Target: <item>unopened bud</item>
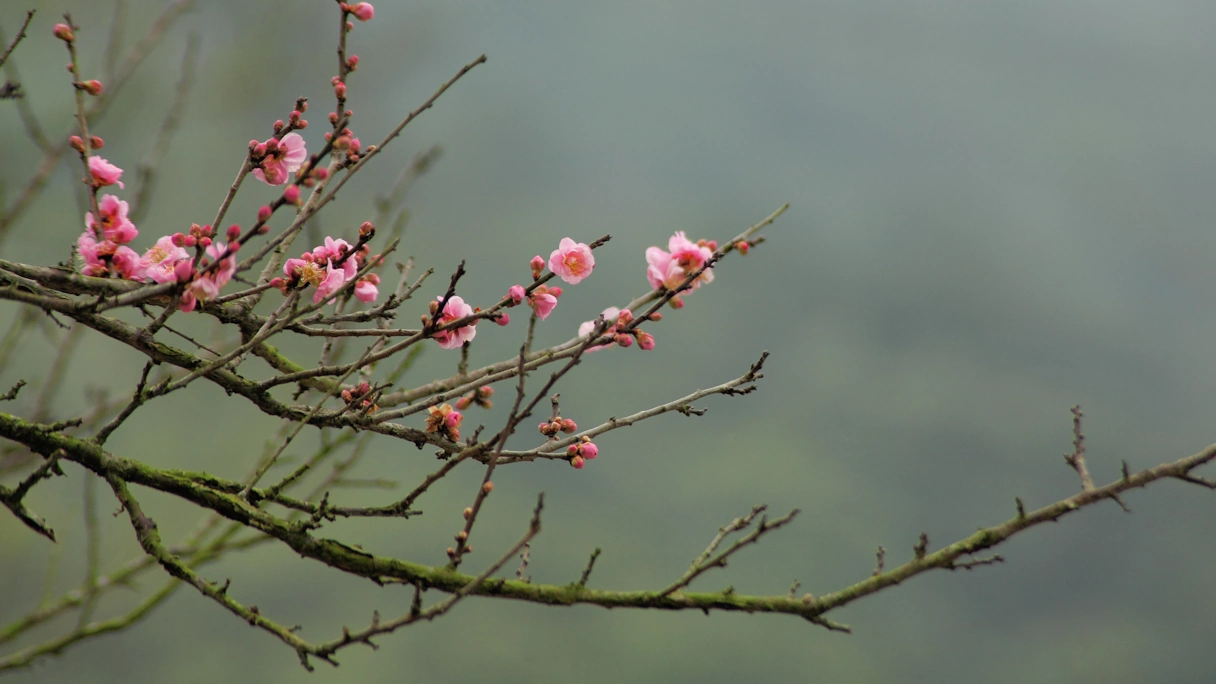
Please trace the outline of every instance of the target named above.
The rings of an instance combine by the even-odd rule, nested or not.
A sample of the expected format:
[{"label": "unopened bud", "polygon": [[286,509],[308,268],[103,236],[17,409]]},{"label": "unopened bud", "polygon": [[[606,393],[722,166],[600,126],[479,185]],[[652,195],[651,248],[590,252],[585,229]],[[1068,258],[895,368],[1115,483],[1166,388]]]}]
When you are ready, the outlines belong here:
[{"label": "unopened bud", "polygon": [[472,507],[466,507],[463,512],[463,517],[467,520],[472,517],[473,511]]},{"label": "unopened bud", "polygon": [[465,542],[468,538],[468,533],[462,529],[456,536],[455,534],[455,539],[459,542]]},{"label": "unopened bud", "polygon": [[99,96],[103,91],[103,86],[101,82],[95,79],[91,79],[82,83],[81,86],[85,92],[92,96]]},{"label": "unopened bud", "polygon": [[489,494],[493,490],[494,486],[492,481],[488,481],[483,484],[482,489],[482,493]]},{"label": "unopened bud", "polygon": [[95,150],[99,150],[103,148],[105,144],[103,139],[98,136],[94,135],[90,137],[90,145],[91,149]]},{"label": "unopened bud", "polygon": [[576,469],[582,469],[585,464],[584,458],[580,456],[575,456],[570,459],[570,465]]},{"label": "unopened bud", "polygon": [[78,152],[83,154],[85,151],[85,147],[83,139],[79,136],[73,135],[69,139],[69,143],[72,148]]},{"label": "unopened bud", "polygon": [[750,248],[750,244],[746,241],[741,240],[735,244],[735,248],[743,255],[747,255]]},{"label": "unopened bud", "polygon": [[226,237],[229,242],[233,241],[239,238],[241,233],[241,229],[239,225],[233,224],[228,227],[226,231]]},{"label": "unopened bud", "polygon": [[346,94],[346,88],[345,83],[339,82],[334,86],[334,92],[336,97],[341,98],[345,98]]},{"label": "unopened bud", "polygon": [[269,206],[263,205],[258,210],[257,215],[257,219],[259,222],[263,222],[268,221],[272,214],[272,210]]},{"label": "unopened bud", "polygon": [[72,29],[68,24],[58,23],[53,28],[53,35],[62,41],[69,42],[73,41],[75,37]]},{"label": "unopened bud", "polygon": [[286,203],[294,205],[298,203],[300,196],[300,191],[297,185],[292,184],[287,186],[283,193],[283,198]]}]

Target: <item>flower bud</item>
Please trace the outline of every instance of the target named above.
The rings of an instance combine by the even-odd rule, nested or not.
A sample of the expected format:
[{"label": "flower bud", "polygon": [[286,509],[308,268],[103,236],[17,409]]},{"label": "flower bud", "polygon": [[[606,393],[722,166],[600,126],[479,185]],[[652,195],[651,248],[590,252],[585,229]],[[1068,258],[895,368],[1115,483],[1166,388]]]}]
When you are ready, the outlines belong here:
[{"label": "flower bud", "polygon": [[73,135],[69,139],[69,143],[72,148],[73,149],[83,154],[85,151],[85,147],[83,139],[79,136]]},{"label": "flower bud", "polygon": [[272,210],[269,206],[263,205],[258,209],[257,216],[257,220],[264,223],[270,218],[272,214]]},{"label": "flower bud", "polygon": [[641,350],[648,351],[653,350],[655,346],[655,340],[653,336],[643,331],[638,330],[637,335],[638,343]]},{"label": "flower bud", "polygon": [[346,87],[344,83],[338,82],[334,87],[334,92],[336,97],[341,98],[345,98],[346,94]]},{"label": "flower bud", "polygon": [[374,17],[374,8],[370,3],[364,2],[360,2],[350,7],[351,13],[358,19],[363,22],[368,21]]},{"label": "flower bud", "polygon": [[191,280],[193,273],[193,266],[190,259],[184,259],[176,264],[174,267],[174,274],[175,278],[180,284]]},{"label": "flower bud", "polygon": [[567,433],[573,433],[577,431],[577,424],[572,420],[567,418],[561,420],[561,431]]},{"label": "flower bud", "polygon": [[468,539],[468,533],[462,529],[455,537],[457,541],[462,543]]},{"label": "flower bud", "polygon": [[616,342],[620,347],[627,348],[633,345],[633,337],[627,334],[616,334],[615,339]]},{"label": "flower bud", "polygon": [[750,244],[746,241],[741,240],[735,244],[735,248],[742,255],[747,255],[750,248]]},{"label": "flower bud", "polygon": [[72,28],[66,24],[62,23],[58,23],[53,28],[53,35],[62,41],[69,42],[73,41],[75,37]]},{"label": "flower bud", "polygon": [[488,481],[483,484],[482,489],[482,493],[489,494],[493,490],[494,486],[492,481]]},{"label": "flower bud", "polygon": [[587,442],[582,444],[579,450],[580,455],[587,459],[594,459],[598,454],[598,448],[593,442]]},{"label": "flower bud", "polygon": [[95,79],[84,81],[81,85],[82,89],[91,96],[99,96],[103,91],[103,86],[101,82]]},{"label": "flower bud", "polygon": [[359,233],[360,237],[368,238],[374,236],[375,232],[375,226],[370,222],[364,221],[359,228]]},{"label": "flower bud", "polygon": [[226,239],[231,242],[239,238],[241,233],[241,229],[239,225],[233,224],[228,227],[226,231]]},{"label": "flower bud", "polygon": [[541,273],[545,267],[545,261],[541,256],[537,255],[532,258],[530,262],[531,273],[534,280],[539,278]]},{"label": "flower bud", "polygon": [[494,321],[497,325],[506,327],[510,323],[510,318],[508,314],[502,313]]},{"label": "flower bud", "polygon": [[570,465],[576,469],[582,469],[585,463],[584,458],[580,456],[575,456],[569,460]]},{"label": "flower bud", "polygon": [[103,139],[98,136],[94,135],[90,137],[90,145],[91,149],[95,150],[99,150],[103,148],[105,144]]},{"label": "flower bud", "polygon": [[297,185],[292,184],[287,186],[283,193],[283,198],[286,203],[294,205],[297,204],[300,198],[300,191]]},{"label": "flower bud", "polygon": [[473,509],[470,507],[466,507],[462,514],[466,520],[472,517]]}]

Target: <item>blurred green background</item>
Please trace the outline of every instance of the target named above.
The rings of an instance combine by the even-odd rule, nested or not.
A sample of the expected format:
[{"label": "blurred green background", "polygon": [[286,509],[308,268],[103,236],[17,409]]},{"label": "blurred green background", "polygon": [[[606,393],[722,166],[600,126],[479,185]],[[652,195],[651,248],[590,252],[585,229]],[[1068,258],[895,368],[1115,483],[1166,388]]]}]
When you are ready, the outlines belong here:
[{"label": "blurred green background", "polygon": [[[657,589],[679,575],[720,526],[760,501],[803,516],[695,586],[782,594],[795,578],[817,595],[867,577],[879,544],[892,564],[904,561],[922,530],[936,547],[1013,516],[1015,495],[1034,508],[1076,492],[1078,481],[1059,456],[1070,449],[1070,405],[1084,406],[1091,470],[1099,481],[1190,454],[1214,440],[1213,288],[1216,159],[1210,113],[1216,110],[1216,4],[1184,0],[1088,2],[813,1],[572,3],[568,2],[378,2],[376,19],[355,29],[350,48],[363,60],[349,82],[356,134],[374,142],[467,61],[490,57],[413,124],[320,218],[321,231],[351,234],[411,157],[437,143],[446,154],[413,191],[402,253],[438,270],[425,293],[436,295],[459,259],[468,259],[464,298],[482,305],[527,278],[527,260],[567,235],[586,242],[610,232],[591,281],[568,288],[539,341],[558,343],[599,310],[646,291],[643,251],[681,229],[694,238],[729,238],[787,201],[793,204],[751,256],[724,260],[715,280],[652,330],[656,351],[618,350],[589,357],[563,386],[563,413],[586,427],[740,375],[764,348],[773,352],[759,392],[742,399],[711,398],[705,418],[664,417],[598,439],[602,456],[580,472],[554,462],[504,468],[477,534],[473,564],[488,562],[521,535],[537,491],[547,492],[546,527],[531,552],[534,581],[572,582],[596,545],[605,549],[590,583],[598,588]],[[846,637],[785,617],[544,607],[472,598],[441,620],[380,638],[381,649],[340,652],[341,667],[304,675],[289,649],[186,589],[134,628],[79,645],[10,678],[16,682],[531,682],[536,681],[1207,682],[1216,617],[1214,496],[1168,481],[1126,496],[1132,515],[1105,504],[1012,540],[1001,566],[921,577],[831,615],[856,629]],[[131,171],[146,152],[172,95],[187,34],[201,36],[200,74],[136,244],[212,219],[251,138],[266,139],[297,96],[312,97],[310,146],[320,144],[335,66],[334,3],[199,1],[140,70],[96,132],[106,139],[105,157]],[[208,578],[232,578],[233,595],[318,641],[408,608],[408,592],[353,580],[280,548],[263,547],[206,568]],[[243,402],[201,385],[143,411],[109,442],[114,451],[155,463],[240,477],[277,426]],[[0,625],[25,613],[45,591],[77,587],[83,571],[79,468],[30,496],[61,536],[55,547],[0,514]],[[62,45],[49,32],[64,9],[78,22],[86,77],[101,60],[112,3],[8,1],[0,5],[0,24],[10,37],[30,6],[40,11],[16,59],[29,100],[52,136],[66,129],[72,113]],[[469,469],[421,499],[422,518],[334,525],[333,534],[380,552],[438,565],[481,474]],[[67,163],[0,250],[4,258],[47,264],[63,259],[83,223],[72,195],[78,168]],[[105,341],[85,345],[55,408],[59,418],[83,411],[89,386],[129,393],[143,357]],[[0,103],[0,181],[10,202],[38,161],[10,103]],[[380,438],[357,474],[412,483],[435,466],[428,452]],[[0,374],[0,385],[45,379],[53,345],[35,336]],[[104,568],[138,553],[128,525],[103,493]],[[196,517],[168,498],[136,491],[169,540],[189,532]],[[524,327],[482,327],[472,356],[475,366],[510,355]],[[229,218],[245,225],[274,192],[256,182],[245,187]],[[409,382],[450,374],[456,357],[430,345]],[[130,2],[127,40],[140,35],[164,3]],[[343,492],[349,504],[389,502],[390,491]],[[101,604],[101,616],[131,604],[139,592],[120,592]],[[17,309],[0,304],[5,326]]]}]

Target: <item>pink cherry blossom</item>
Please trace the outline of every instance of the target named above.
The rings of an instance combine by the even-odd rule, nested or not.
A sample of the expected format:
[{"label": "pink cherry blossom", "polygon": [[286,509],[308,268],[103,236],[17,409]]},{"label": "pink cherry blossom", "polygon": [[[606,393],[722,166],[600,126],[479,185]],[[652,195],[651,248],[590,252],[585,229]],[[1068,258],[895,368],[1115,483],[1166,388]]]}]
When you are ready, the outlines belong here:
[{"label": "pink cherry blossom", "polygon": [[571,238],[567,237],[560,241],[559,248],[551,253],[548,263],[548,268],[568,284],[577,284],[590,275],[595,265],[595,261],[589,246],[583,243],[575,243]]},{"label": "pink cherry blossom", "polygon": [[[217,291],[225,285],[235,273],[236,267],[237,266],[235,256],[230,255],[223,259],[219,267],[211,272],[208,276],[215,284]],[[222,242],[214,241],[207,248],[205,253],[212,261],[219,260],[220,256],[227,250],[227,246]]]},{"label": "pink cherry blossom", "polygon": [[521,286],[517,284],[510,287],[508,291],[508,295],[515,305],[521,303],[525,296],[525,289]]},{"label": "pink cherry blossom", "polygon": [[90,211],[86,213],[86,226],[94,231],[96,235],[117,244],[124,244],[131,241],[138,235],[138,231],[132,222],[127,218],[128,208],[128,203],[108,194],[103,196],[99,203],[100,222]]},{"label": "pink cherry blossom", "polygon": [[[614,325],[618,320],[623,310],[616,307],[608,307],[602,313],[603,318],[610,324],[608,330],[611,331]],[[578,329],[578,338],[585,338],[591,335],[599,321],[597,320],[583,322]],[[612,344],[602,344],[588,347],[584,352],[591,352],[609,348]]]},{"label": "pink cherry blossom", "polygon": [[298,134],[293,132],[286,135],[280,140],[271,139],[262,144],[267,148],[266,156],[262,159],[257,168],[253,169],[253,174],[260,180],[271,185],[281,185],[287,182],[288,174],[293,173],[301,167],[308,156],[304,139]]},{"label": "pink cherry blossom", "polygon": [[545,320],[555,308],[558,302],[557,297],[547,292],[543,293],[534,293],[529,299],[530,304],[542,321]]},{"label": "pink cherry blossom", "polygon": [[[221,255],[227,250],[227,245],[219,241],[212,241],[205,252],[211,263],[219,262],[219,266],[206,272],[190,282],[179,303],[179,308],[186,313],[193,310],[198,301],[205,301],[217,297],[221,288],[228,282],[235,273],[236,267],[236,261],[235,256],[229,255],[220,260]],[[200,271],[206,270],[202,267]]]},{"label": "pink cherry blossom", "polygon": [[[96,277],[108,274],[108,266],[102,259],[102,243],[98,243],[91,230],[86,230],[79,237],[77,241],[77,250],[85,263],[81,271],[83,275]],[[113,245],[107,241],[107,245]]]},{"label": "pink cherry blossom", "polygon": [[[646,258],[648,263],[647,278],[652,287],[674,290],[680,286],[689,274],[703,267],[707,260],[712,256],[713,252],[709,247],[690,242],[682,231],[676,233],[669,241],[667,252],[657,247],[651,247],[646,250]],[[711,282],[713,278],[713,269],[706,269],[691,285],[692,289],[698,288],[701,284]]]},{"label": "pink cherry blossom", "polygon": [[135,251],[124,245],[116,248],[111,258],[114,269],[118,276],[125,279],[142,279],[141,258]]},{"label": "pink cherry blossom", "polygon": [[378,296],[378,290],[379,276],[373,274],[369,274],[358,281],[354,289],[355,296],[361,301],[365,303],[369,303],[376,300]]},{"label": "pink cherry blossom", "polygon": [[[475,324],[435,333],[433,337],[443,349],[456,349],[461,347],[465,342],[473,339],[476,334]],[[474,313],[473,309],[458,296],[452,296],[444,304],[441,315],[436,323],[443,325],[470,315]]]},{"label": "pink cherry blossom", "polygon": [[334,294],[344,286],[348,279],[346,273],[342,268],[333,266],[332,262],[328,262],[325,267],[325,277],[317,286],[313,298],[313,303],[317,304]]},{"label": "pink cherry blossom", "polygon": [[155,245],[147,250],[140,260],[140,278],[149,278],[158,283],[174,282],[178,279],[175,270],[178,264],[190,258],[189,253],[184,249],[174,244],[173,236],[164,236],[159,238]]},{"label": "pink cherry blossom", "polygon": [[120,188],[125,189],[125,185],[119,180],[123,173],[122,169],[110,163],[106,159],[96,156],[90,156],[88,160],[88,164],[93,186],[98,188],[111,185],[117,184]]}]

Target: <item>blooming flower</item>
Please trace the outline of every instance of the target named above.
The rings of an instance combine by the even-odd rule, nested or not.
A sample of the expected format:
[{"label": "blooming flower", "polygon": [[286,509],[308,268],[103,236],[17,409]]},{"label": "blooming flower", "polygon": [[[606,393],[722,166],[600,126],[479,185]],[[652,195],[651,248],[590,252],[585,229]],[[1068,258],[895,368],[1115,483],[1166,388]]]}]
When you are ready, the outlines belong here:
[{"label": "blooming flower", "polygon": [[[602,313],[603,318],[609,323],[608,332],[611,332],[622,313],[622,310],[616,307],[608,307]],[[600,321],[597,320],[583,322],[578,329],[578,337],[583,338],[590,336]],[[591,346],[584,351],[589,352],[601,350],[610,347],[611,343]]]},{"label": "blooming flower", "polygon": [[559,248],[551,253],[548,263],[548,268],[568,284],[577,284],[590,275],[595,265],[595,261],[589,246],[583,243],[576,243],[570,238],[566,237],[560,241]]},{"label": "blooming flower", "polygon": [[[219,260],[219,266],[195,278],[188,286],[179,303],[179,309],[185,312],[193,311],[198,301],[205,301],[217,297],[221,288],[229,281],[236,271],[236,260],[234,255],[229,255],[220,260],[221,255],[228,249],[224,242],[213,241],[206,249],[205,253],[212,264]],[[205,261],[200,263],[200,271],[205,269],[209,264]]]},{"label": "blooming flower", "polygon": [[97,188],[117,184],[120,188],[125,189],[125,185],[119,180],[123,173],[122,169],[110,163],[105,159],[97,156],[90,156],[88,160],[88,164],[93,186]]},{"label": "blooming flower", "polygon": [[257,168],[253,169],[253,174],[260,180],[271,185],[281,185],[287,182],[288,173],[293,173],[299,169],[307,158],[306,146],[303,138],[298,134],[293,132],[286,135],[280,140],[271,139],[262,144],[266,146],[266,153]]},{"label": "blooming flower", "polygon": [[[476,334],[475,323],[454,329],[434,333],[433,337],[443,349],[456,349],[461,347],[465,342],[473,339]],[[437,325],[443,325],[474,313],[473,309],[458,296],[451,296],[443,305],[442,312],[437,321]]]},{"label": "blooming flower", "polygon": [[144,277],[141,267],[141,258],[135,251],[124,245],[119,245],[115,250],[111,258],[111,262],[115,271],[119,277],[126,279],[141,279]]},{"label": "blooming flower", "polygon": [[[648,263],[647,278],[653,288],[673,290],[679,287],[689,274],[703,267],[714,252],[707,246],[693,243],[686,238],[684,231],[679,231],[670,239],[667,252],[658,247],[651,247],[646,250],[646,258]],[[691,284],[692,289],[698,288],[701,284],[711,282],[713,278],[713,269],[706,269]]]},{"label": "blooming flower", "polygon": [[[339,290],[357,274],[358,268],[357,256],[346,241],[327,236],[323,245],[319,246],[297,258],[288,259],[283,268],[284,275],[290,278],[298,278],[301,283],[314,285],[316,289],[313,296],[313,304],[319,303]],[[376,281],[356,284],[356,296],[362,301],[372,301],[379,292],[375,286],[379,282],[376,276]],[[335,265],[336,260],[345,256],[340,265]]]},{"label": "blooming flower", "polygon": [[547,293],[534,293],[530,299],[530,303],[533,308],[541,320],[545,320],[554,309],[558,302],[556,297],[546,292]]},{"label": "blooming flower", "polygon": [[164,283],[176,280],[175,268],[181,262],[190,258],[189,253],[181,247],[175,245],[172,236],[162,236],[155,245],[147,250],[140,260],[140,278],[149,278],[158,283]]},{"label": "blooming flower", "polygon": [[113,243],[108,242],[104,243],[112,248],[103,254],[103,244],[98,242],[91,230],[86,230],[79,237],[77,241],[77,250],[85,263],[81,271],[83,275],[96,277],[105,276],[108,272],[108,266],[101,257],[111,255]]},{"label": "blooming flower", "polygon": [[128,208],[128,203],[108,194],[103,196],[99,204],[100,221],[91,211],[86,213],[86,227],[92,229],[96,235],[116,244],[124,244],[131,241],[138,235],[138,231],[132,222],[127,218]]},{"label": "blooming flower", "polygon": [[378,285],[380,278],[375,274],[369,274],[358,281],[354,289],[355,296],[361,301],[365,303],[369,303],[375,300],[378,296]]}]

